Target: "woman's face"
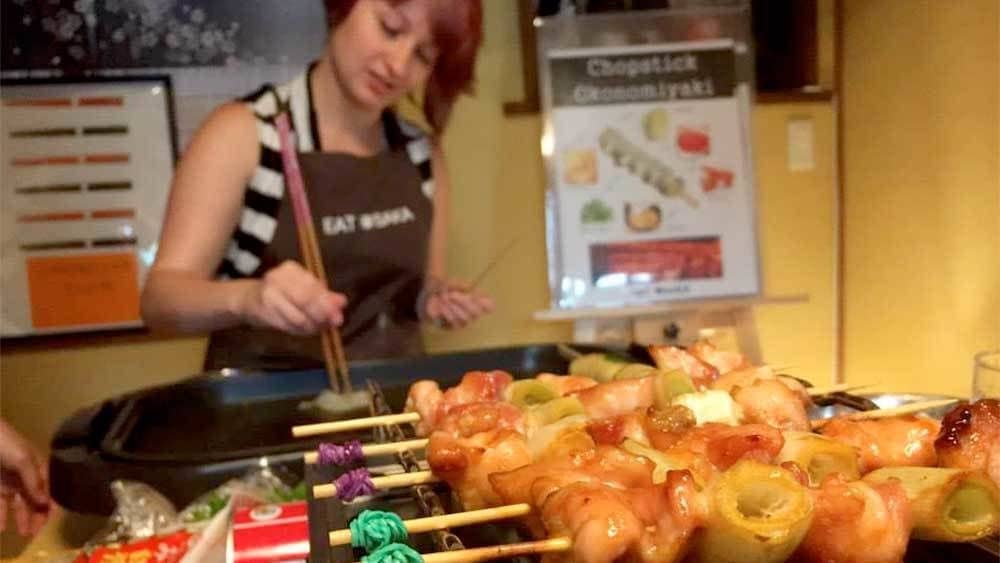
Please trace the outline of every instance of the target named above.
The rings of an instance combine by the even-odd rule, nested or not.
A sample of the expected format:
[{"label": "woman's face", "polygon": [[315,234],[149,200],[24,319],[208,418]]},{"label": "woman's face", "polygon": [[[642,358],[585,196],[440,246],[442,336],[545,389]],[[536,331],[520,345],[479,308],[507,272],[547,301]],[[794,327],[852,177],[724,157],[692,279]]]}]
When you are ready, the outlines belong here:
[{"label": "woman's face", "polygon": [[345,19],[333,29],[327,53],[337,79],[345,93],[358,105],[377,112],[393,104],[402,96],[424,82],[430,74],[437,56],[431,28],[431,10],[433,0],[411,0],[397,4],[386,0],[358,0]]}]

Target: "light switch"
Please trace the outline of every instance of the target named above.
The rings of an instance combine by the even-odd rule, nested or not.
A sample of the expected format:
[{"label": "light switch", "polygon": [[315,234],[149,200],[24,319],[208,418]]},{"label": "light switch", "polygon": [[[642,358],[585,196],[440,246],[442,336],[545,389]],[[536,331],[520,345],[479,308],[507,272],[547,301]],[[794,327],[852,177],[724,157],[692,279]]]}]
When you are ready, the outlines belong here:
[{"label": "light switch", "polygon": [[792,117],[788,122],[788,167],[791,172],[812,171],[815,166],[814,127],[812,117]]}]

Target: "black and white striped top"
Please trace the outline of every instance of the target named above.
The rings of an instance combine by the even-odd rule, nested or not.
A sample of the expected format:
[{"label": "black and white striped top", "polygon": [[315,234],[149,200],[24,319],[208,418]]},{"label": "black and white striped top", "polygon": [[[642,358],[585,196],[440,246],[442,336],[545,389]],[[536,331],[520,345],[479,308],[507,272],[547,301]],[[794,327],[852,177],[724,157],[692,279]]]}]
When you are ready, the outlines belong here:
[{"label": "black and white striped top", "polygon": [[[280,210],[285,197],[285,185],[278,133],[274,121],[279,108],[277,96],[290,108],[291,120],[299,153],[306,153],[319,150],[317,120],[311,102],[310,69],[291,82],[277,87],[266,85],[243,99],[254,112],[261,158],[246,188],[240,219],[218,270],[219,277],[232,279],[262,276],[265,264],[262,259],[275,234]],[[409,159],[420,172],[422,193],[428,198],[432,198],[434,189],[431,161],[431,143],[425,132],[415,125],[397,117],[390,110],[383,117],[390,146],[405,147]]]}]

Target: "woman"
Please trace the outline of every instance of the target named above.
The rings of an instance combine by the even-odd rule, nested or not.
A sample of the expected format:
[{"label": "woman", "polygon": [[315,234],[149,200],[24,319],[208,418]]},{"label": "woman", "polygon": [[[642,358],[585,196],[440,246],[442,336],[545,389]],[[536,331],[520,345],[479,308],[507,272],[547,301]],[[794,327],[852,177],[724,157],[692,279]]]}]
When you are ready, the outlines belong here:
[{"label": "woman", "polygon": [[[274,368],[296,366],[302,358],[321,359],[318,338],[305,338],[331,325],[340,326],[349,358],[358,359],[418,354],[422,348],[417,320],[458,328],[493,309],[491,300],[445,279],[448,184],[439,141],[456,97],[470,87],[481,34],[481,0],[325,0],[331,32],[323,56],[296,80],[280,88],[265,87],[243,100],[217,108],[194,137],[176,172],[157,259],[148,276],[142,299],[143,317],[150,326],[188,332],[212,331],[205,368],[238,367]],[[289,107],[299,158],[330,283],[329,289],[302,267],[291,206],[285,193],[279,142],[273,119],[281,107]],[[433,132],[429,135],[397,117],[392,108],[402,97],[423,87],[423,113]]]}]

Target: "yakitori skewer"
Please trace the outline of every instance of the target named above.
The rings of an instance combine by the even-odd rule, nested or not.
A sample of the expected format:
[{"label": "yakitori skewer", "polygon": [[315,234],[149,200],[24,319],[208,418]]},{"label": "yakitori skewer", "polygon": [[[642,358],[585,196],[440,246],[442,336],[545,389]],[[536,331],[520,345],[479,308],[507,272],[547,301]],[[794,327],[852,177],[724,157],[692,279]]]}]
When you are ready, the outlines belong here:
[{"label": "yakitori skewer", "polygon": [[816,397],[830,394],[840,392],[856,391],[857,390],[874,386],[876,384],[865,384],[857,385],[842,383],[844,384],[838,384],[820,387],[813,387],[807,388],[807,393],[812,397]]},{"label": "yakitori skewer", "polygon": [[421,417],[418,412],[405,412],[399,414],[383,415],[338,421],[295,426],[291,429],[293,437],[302,437],[370,428],[387,425],[414,422],[420,421]]},{"label": "yakitori skewer", "polygon": [[[400,414],[384,415],[352,419],[348,420],[301,425],[292,427],[292,433],[294,437],[302,437],[363,429],[392,424],[419,422],[422,418],[418,412],[405,412]],[[865,418],[887,416],[891,416],[933,408],[951,403],[953,399],[926,403],[915,403],[898,408],[908,409],[913,407],[915,411],[906,410],[898,412],[894,409],[887,409],[857,413]],[[816,396],[842,391],[858,389],[869,385],[850,386],[845,383],[826,387],[809,389],[809,395]],[[870,413],[889,413],[887,414],[874,415]],[[815,421],[820,424],[825,422]]]},{"label": "yakitori skewer", "polygon": [[375,477],[371,477],[366,468],[359,468],[343,474],[330,484],[317,485],[313,487],[313,497],[317,499],[335,497],[348,501],[360,496],[371,494],[377,490],[440,482],[439,478],[430,471],[423,471],[411,472]]},{"label": "yakitori skewer", "polygon": [[[943,399],[941,400],[922,401],[907,404],[892,408],[858,412],[845,416],[851,420],[868,420],[913,414],[928,410],[945,406],[957,402],[957,399]],[[826,418],[811,421],[813,429],[820,428],[833,418]]]},{"label": "yakitori skewer", "polygon": [[[406,541],[409,535],[450,528],[479,524],[524,516],[532,512],[532,506],[523,503],[407,520],[401,520],[396,514],[379,511],[364,511],[357,516],[349,529],[336,530],[329,533],[329,544],[335,546],[350,544],[372,552],[389,543]],[[389,530],[394,533],[384,534],[384,530]]]},{"label": "yakitori skewer", "polygon": [[314,464],[345,465],[363,462],[366,457],[399,453],[406,451],[418,450],[427,446],[428,439],[423,438],[398,442],[363,445],[355,441],[340,445],[327,443],[321,443],[315,452],[304,453],[303,460],[305,464]]},{"label": "yakitori skewer", "polygon": [[404,544],[390,544],[362,559],[362,563],[381,563],[385,561],[411,561],[418,560],[424,563],[471,563],[511,557],[568,551],[573,547],[570,538],[561,537],[543,540],[486,547],[421,554]]}]

